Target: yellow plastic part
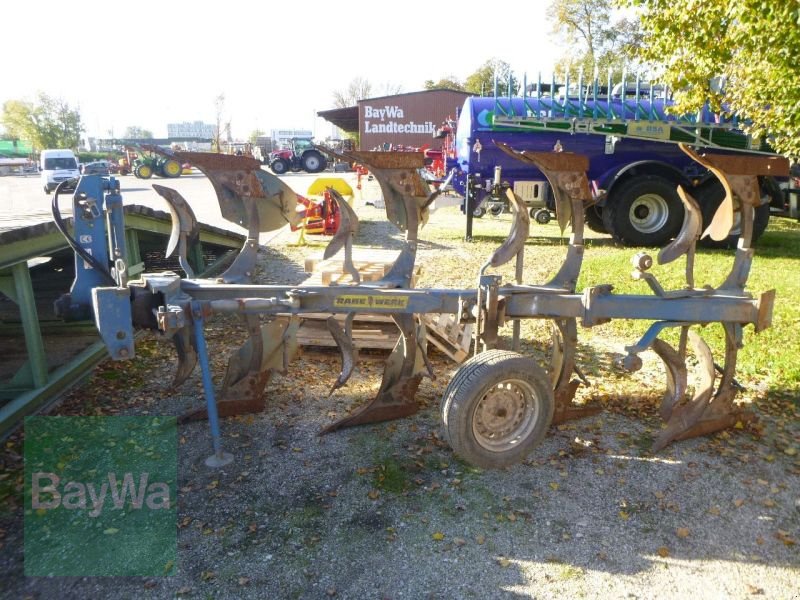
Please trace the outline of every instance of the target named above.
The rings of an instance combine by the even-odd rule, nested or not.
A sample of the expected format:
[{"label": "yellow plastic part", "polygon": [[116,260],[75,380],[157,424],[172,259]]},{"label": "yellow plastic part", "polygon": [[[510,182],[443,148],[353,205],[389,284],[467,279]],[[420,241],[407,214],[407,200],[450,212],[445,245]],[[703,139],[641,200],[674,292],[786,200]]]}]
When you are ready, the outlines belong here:
[{"label": "yellow plastic part", "polygon": [[322,196],[326,188],[331,187],[344,197],[350,204],[354,195],[353,190],[349,184],[341,178],[327,177],[319,177],[312,182],[307,191],[308,196]]}]

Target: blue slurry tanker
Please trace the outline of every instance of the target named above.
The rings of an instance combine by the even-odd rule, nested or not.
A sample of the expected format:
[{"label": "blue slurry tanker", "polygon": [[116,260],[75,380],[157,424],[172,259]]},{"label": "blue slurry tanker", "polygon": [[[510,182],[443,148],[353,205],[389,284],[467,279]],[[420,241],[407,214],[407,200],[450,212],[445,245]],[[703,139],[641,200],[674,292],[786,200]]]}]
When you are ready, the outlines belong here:
[{"label": "blue slurry tanker", "polygon": [[[553,205],[546,179],[538,170],[503,153],[494,142],[504,142],[517,150],[542,151],[560,150],[584,154],[591,160],[588,175],[594,188],[596,204],[586,209],[586,223],[593,230],[610,234],[618,241],[629,246],[661,246],[678,233],[685,214],[676,190],[680,183],[697,199],[708,222],[725,194],[715,177],[704,171],[678,148],[678,142],[719,151],[754,153],[773,153],[767,145],[740,132],[736,118],[724,118],[708,110],[692,115],[673,115],[664,109],[671,104],[663,90],[650,85],[616,86],[609,95],[594,82],[579,94],[550,96],[540,83],[533,87],[540,92],[526,97],[469,97],[463,106],[456,131],[456,175],[452,184],[459,193],[464,194],[475,217],[502,212],[505,208],[503,189],[510,186],[530,208],[531,214],[540,224],[548,221]],[[757,238],[766,228],[770,212],[769,201],[756,209],[753,238]],[[770,178],[761,179],[763,198],[781,203],[782,196],[776,182]],[[735,245],[739,230],[734,229],[730,238],[719,245]]]}]

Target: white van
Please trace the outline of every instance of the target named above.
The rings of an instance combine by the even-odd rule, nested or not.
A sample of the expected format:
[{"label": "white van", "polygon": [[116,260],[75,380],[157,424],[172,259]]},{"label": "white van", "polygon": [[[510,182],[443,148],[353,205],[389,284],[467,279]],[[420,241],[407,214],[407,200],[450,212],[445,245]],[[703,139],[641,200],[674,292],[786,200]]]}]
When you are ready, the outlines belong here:
[{"label": "white van", "polygon": [[41,177],[44,189],[47,194],[53,191],[61,182],[69,179],[78,178],[80,174],[76,157],[72,150],[66,149],[46,149],[41,152],[40,157],[40,167]]}]

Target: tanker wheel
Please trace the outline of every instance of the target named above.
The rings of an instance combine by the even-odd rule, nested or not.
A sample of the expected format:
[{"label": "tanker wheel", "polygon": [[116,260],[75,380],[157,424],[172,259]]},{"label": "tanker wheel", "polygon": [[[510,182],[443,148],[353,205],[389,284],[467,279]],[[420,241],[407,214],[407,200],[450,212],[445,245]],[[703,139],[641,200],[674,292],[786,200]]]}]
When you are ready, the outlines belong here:
[{"label": "tanker wheel", "polygon": [[460,367],[448,386],[443,397],[441,410],[446,438],[456,454],[471,464],[484,468],[500,468],[519,463],[542,441],[552,421],[554,410],[554,400],[549,377],[534,360],[515,352],[500,350],[490,350],[471,358]]},{"label": "tanker wheel", "polygon": [[139,178],[144,179],[148,179],[152,177],[153,171],[152,167],[146,164],[142,164],[137,166],[134,171],[134,175]]},{"label": "tanker wheel", "polygon": [[535,212],[533,216],[535,220],[538,224],[545,225],[549,223],[551,219],[551,214],[549,210],[545,209],[540,209]]},{"label": "tanker wheel", "polygon": [[486,210],[484,206],[482,205],[473,209],[473,217],[477,218],[481,218],[486,214]]},{"label": "tanker wheel", "polygon": [[676,190],[678,184],[658,176],[642,176],[625,181],[613,190],[602,212],[604,225],[610,234],[619,242],[626,246],[640,246],[661,247],[678,234],[683,221],[684,209]]},{"label": "tanker wheel", "polygon": [[182,171],[182,167],[180,163],[176,160],[172,159],[167,159],[163,164],[161,168],[164,177],[169,178],[175,178],[180,176]]}]

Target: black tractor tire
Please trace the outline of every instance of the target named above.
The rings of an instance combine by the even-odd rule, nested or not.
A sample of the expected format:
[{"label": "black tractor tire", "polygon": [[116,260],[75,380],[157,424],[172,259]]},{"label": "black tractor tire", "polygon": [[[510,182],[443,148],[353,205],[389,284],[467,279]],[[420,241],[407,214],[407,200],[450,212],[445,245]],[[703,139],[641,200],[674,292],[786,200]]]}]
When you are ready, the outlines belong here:
[{"label": "black tractor tire", "polygon": [[177,160],[173,159],[166,159],[161,166],[161,173],[163,177],[168,178],[177,178],[181,176],[182,172],[182,165]]},{"label": "black tractor tire", "polygon": [[596,205],[588,207],[585,211],[585,215],[584,222],[587,228],[594,232],[604,234],[609,233],[603,222],[603,208]]},{"label": "black tractor tire", "polygon": [[502,350],[490,350],[473,357],[461,365],[445,390],[441,406],[441,413],[446,439],[457,455],[469,463],[482,468],[503,468],[520,462],[542,441],[551,425],[554,411],[553,393],[548,375],[533,359],[514,352]]},{"label": "black tractor tire", "polygon": [[281,175],[286,173],[290,167],[289,162],[282,158],[275,158],[270,165],[270,169],[277,175]]},{"label": "black tractor tire", "polygon": [[681,227],[685,212],[681,201],[677,193],[677,183],[663,177],[647,175],[628,179],[612,189],[602,212],[604,227],[620,243],[626,246],[638,246],[661,247],[677,235]]},{"label": "black tractor tire", "polygon": [[327,167],[327,162],[324,156],[319,152],[315,150],[309,150],[303,154],[301,161],[303,170],[309,173],[317,173],[322,171]]},{"label": "black tractor tire", "polygon": [[150,179],[153,174],[153,169],[151,166],[144,164],[136,166],[134,170],[134,174],[137,178],[144,179]]},{"label": "black tractor tire", "polygon": [[[703,231],[709,226],[719,206],[724,198],[724,188],[715,176],[706,181],[689,192],[697,201],[700,206],[703,219]],[[770,218],[770,192],[762,185],[761,190],[762,198],[762,205],[754,209],[753,228],[751,243],[753,247],[766,229]],[[734,199],[734,221],[730,233],[726,239],[717,241],[707,236],[699,240],[699,245],[706,248],[733,249],[737,247],[741,231],[740,216],[738,209],[738,204]]]}]

